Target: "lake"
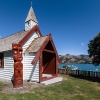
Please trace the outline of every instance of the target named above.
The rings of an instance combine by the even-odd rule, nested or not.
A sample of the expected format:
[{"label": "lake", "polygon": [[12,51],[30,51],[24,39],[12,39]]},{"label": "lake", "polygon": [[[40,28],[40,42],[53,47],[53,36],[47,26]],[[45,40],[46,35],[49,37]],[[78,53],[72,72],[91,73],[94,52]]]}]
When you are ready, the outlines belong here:
[{"label": "lake", "polygon": [[100,64],[99,66],[95,66],[92,64],[60,64],[59,63],[58,68],[62,68],[63,66],[67,66],[71,68],[73,70],[78,70],[89,71],[100,72]]}]

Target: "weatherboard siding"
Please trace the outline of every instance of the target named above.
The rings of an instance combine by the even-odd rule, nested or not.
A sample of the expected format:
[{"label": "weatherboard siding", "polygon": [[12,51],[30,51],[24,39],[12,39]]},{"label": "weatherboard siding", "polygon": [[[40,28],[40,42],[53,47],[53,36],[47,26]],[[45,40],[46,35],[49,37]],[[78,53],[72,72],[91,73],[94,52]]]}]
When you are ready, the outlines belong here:
[{"label": "weatherboard siding", "polygon": [[13,66],[14,62],[13,61],[12,52],[10,51],[8,52],[4,52],[4,68],[0,68],[0,79],[2,80],[9,81],[13,80],[14,69]]},{"label": "weatherboard siding", "polygon": [[[26,80],[30,80],[39,82],[39,61],[35,64],[37,65],[32,65],[31,63],[33,59],[35,56],[35,54],[31,54],[27,55],[28,54],[23,54],[23,62],[22,60],[23,64],[23,79]],[[0,79],[4,80],[7,81],[5,80],[9,81],[13,80],[14,69],[13,65],[14,63],[12,53],[12,51],[6,51],[8,52],[4,52],[4,68],[0,68]],[[34,39],[40,36],[39,35],[37,32],[34,32],[26,41],[23,45],[22,48],[23,46],[23,52],[25,52],[25,51],[29,46]]]},{"label": "weatherboard siding", "polygon": [[35,38],[39,37],[39,34],[36,32],[34,32],[26,41],[23,45],[22,48],[23,46],[23,52],[25,52],[25,51],[29,46]]},{"label": "weatherboard siding", "polygon": [[23,80],[27,80],[39,82],[39,61],[36,61],[38,62],[34,65],[31,64],[31,63],[34,58],[36,54],[37,53],[26,53],[28,54],[24,54],[23,63]]},{"label": "weatherboard siding", "polygon": [[[37,23],[31,20],[27,22],[25,22],[25,29],[26,31],[31,29],[33,26],[37,25]],[[30,25],[29,26],[29,24],[30,24]]]},{"label": "weatherboard siding", "polygon": [[[23,57],[23,62],[22,60],[23,66],[23,79],[25,80],[29,80],[39,82],[39,61],[36,61],[38,62],[34,65],[31,64],[31,63],[34,58],[36,54],[37,53],[26,53],[28,54],[24,54]],[[5,52],[4,55],[4,68],[0,68],[0,76],[1,82],[2,80],[5,81],[9,81],[13,80],[14,69],[13,65],[14,63],[12,55],[12,54],[11,50],[10,52]]]},{"label": "weatherboard siding", "polygon": [[22,60],[23,64],[23,80],[29,80],[39,82],[39,61],[34,65],[31,64],[31,63],[34,58],[36,54],[37,53],[24,53],[25,51],[29,46],[35,38],[40,37],[38,33],[36,32],[34,32],[26,41],[23,45],[22,48],[23,46],[23,54],[24,52],[23,57],[23,62]]}]

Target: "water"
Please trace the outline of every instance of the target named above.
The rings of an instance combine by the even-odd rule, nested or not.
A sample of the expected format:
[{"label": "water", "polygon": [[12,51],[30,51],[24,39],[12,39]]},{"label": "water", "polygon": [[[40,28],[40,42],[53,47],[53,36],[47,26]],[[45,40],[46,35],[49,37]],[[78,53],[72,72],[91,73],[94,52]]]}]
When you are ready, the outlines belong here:
[{"label": "water", "polygon": [[61,68],[64,66],[68,66],[69,67],[73,70],[77,70],[88,71],[100,72],[100,64],[99,66],[95,66],[92,64],[59,64],[58,67]]}]

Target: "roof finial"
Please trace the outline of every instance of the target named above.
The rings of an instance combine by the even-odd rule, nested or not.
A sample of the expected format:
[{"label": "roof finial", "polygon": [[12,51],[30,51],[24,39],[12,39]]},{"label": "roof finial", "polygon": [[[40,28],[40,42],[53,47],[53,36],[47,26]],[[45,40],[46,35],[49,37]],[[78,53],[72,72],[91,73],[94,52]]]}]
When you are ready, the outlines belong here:
[{"label": "roof finial", "polygon": [[32,6],[32,0],[31,1],[31,8]]}]

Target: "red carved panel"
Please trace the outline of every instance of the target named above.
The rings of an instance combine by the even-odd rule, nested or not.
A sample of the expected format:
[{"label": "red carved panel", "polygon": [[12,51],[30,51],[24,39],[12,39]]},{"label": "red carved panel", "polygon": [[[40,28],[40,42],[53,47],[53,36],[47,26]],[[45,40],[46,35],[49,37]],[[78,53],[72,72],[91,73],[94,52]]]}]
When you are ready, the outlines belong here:
[{"label": "red carved panel", "polygon": [[13,52],[13,57],[15,62],[18,61],[22,61],[23,60],[22,53],[23,49],[22,51],[22,46],[20,44],[14,43],[12,44]]},{"label": "red carved panel", "polygon": [[18,43],[13,43],[12,46],[13,53],[14,65],[14,80],[13,87],[16,88],[23,87],[23,65],[21,61],[23,60],[22,51],[23,53],[22,46]]},{"label": "red carved panel", "polygon": [[56,75],[56,54],[48,52],[43,52],[42,54],[43,58],[42,56],[43,62],[42,60],[43,73],[45,74],[49,74]]}]

